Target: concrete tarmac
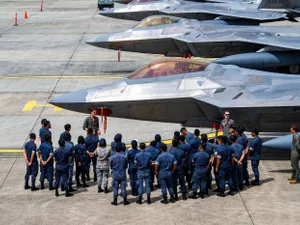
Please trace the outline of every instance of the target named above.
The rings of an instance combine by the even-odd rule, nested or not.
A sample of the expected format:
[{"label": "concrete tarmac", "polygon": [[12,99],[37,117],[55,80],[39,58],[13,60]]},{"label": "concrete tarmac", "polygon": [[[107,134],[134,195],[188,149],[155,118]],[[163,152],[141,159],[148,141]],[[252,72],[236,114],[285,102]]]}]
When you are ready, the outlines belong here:
[{"label": "concrete tarmac", "polygon": [[[1,104],[0,119],[0,150],[21,150],[30,132],[38,133],[41,119],[46,118],[51,121],[55,146],[65,123],[72,123],[72,135],[75,143],[78,136],[86,134],[81,127],[86,115],[58,109],[48,104],[49,99],[73,90],[110,83],[161,57],[145,54],[121,52],[121,62],[117,62],[117,52],[98,48],[85,44],[86,40],[101,34],[119,31],[133,26],[136,22],[107,18],[98,15],[96,0],[58,0],[44,1],[43,12],[39,11],[41,0],[0,0],[0,100]],[[166,206],[159,203],[161,193],[159,189],[153,192],[153,204],[140,206],[134,203],[136,198],[128,195],[132,204],[127,207],[122,206],[114,207],[110,205],[112,194],[97,194],[95,182],[88,188],[79,189],[72,198],[55,197],[53,191],[44,190],[35,192],[27,191],[23,189],[25,163],[21,153],[14,154],[0,153],[0,224],[178,224],[299,224],[300,218],[298,211],[300,207],[299,185],[290,185],[286,179],[290,174],[289,152],[264,151],[265,159],[260,163],[262,186],[252,187],[232,197],[219,198],[212,194],[204,200],[195,200],[181,201]],[[171,138],[174,131],[180,129],[180,124],[171,124],[108,118],[108,131],[104,136],[110,142],[117,131],[122,133],[126,144],[135,139],[142,141],[150,141],[159,132],[165,140]],[[15,13],[18,13],[18,26],[13,26]],[[28,14],[28,19],[23,18],[25,10]],[[200,132],[207,132],[210,130],[202,128]],[[279,24],[288,25],[287,21]]]}]

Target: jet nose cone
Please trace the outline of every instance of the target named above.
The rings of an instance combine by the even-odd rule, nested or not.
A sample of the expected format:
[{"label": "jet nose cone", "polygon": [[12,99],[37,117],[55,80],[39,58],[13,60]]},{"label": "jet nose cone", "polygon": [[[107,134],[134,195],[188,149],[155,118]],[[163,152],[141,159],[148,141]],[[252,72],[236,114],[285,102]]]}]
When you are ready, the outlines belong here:
[{"label": "jet nose cone", "polygon": [[274,149],[278,149],[287,151],[291,150],[292,142],[292,135],[285,135],[287,136],[283,136],[276,138],[272,139],[263,143],[263,147],[268,148]]},{"label": "jet nose cone", "polygon": [[88,113],[89,110],[85,103],[86,103],[86,97],[88,94],[87,89],[83,89],[83,90],[76,91],[65,94],[62,95],[54,98],[49,101],[50,104],[69,110],[74,111],[86,113]]},{"label": "jet nose cone", "polygon": [[85,42],[88,44],[95,46],[104,48],[108,48],[109,41],[110,35],[108,34],[104,35],[101,35],[87,41]]}]

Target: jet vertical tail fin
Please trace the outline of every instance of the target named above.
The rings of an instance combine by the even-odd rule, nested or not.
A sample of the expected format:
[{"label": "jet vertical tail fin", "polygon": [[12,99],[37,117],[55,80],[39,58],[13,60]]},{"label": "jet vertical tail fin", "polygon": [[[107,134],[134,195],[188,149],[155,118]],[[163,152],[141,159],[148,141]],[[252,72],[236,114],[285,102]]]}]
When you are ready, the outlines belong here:
[{"label": "jet vertical tail fin", "polygon": [[258,7],[258,9],[293,9],[299,9],[300,7],[300,0],[262,0]]}]

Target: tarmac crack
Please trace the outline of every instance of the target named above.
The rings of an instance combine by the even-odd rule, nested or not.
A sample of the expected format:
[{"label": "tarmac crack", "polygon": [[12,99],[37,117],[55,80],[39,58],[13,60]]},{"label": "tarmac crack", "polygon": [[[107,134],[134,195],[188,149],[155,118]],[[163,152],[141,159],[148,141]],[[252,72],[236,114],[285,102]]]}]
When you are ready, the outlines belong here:
[{"label": "tarmac crack", "polygon": [[254,225],[254,222],[250,213],[247,207],[245,202],[240,193],[239,194],[240,198],[247,213],[252,224]]}]

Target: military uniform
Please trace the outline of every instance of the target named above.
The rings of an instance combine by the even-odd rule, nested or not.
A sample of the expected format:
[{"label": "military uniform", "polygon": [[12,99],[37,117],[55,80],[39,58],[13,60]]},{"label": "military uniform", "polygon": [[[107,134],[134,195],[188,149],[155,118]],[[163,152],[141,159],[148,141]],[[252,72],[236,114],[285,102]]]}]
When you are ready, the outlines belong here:
[{"label": "military uniform", "polygon": [[194,134],[190,132],[188,132],[187,135],[185,135],[186,142],[190,144],[190,141],[194,138]]},{"label": "military uniform", "polygon": [[192,161],[195,166],[195,167],[192,178],[192,189],[193,193],[197,192],[198,187],[200,186],[200,192],[202,199],[204,196],[205,191],[206,193],[206,184],[207,168],[209,161],[210,157],[209,154],[204,151],[199,151],[201,152],[197,152],[193,157]]},{"label": "military uniform", "polygon": [[[64,131],[64,132],[60,134],[60,139],[58,140],[65,140],[65,136],[71,132],[68,131]],[[72,138],[70,134],[70,136],[70,141]]]},{"label": "military uniform", "polygon": [[[97,136],[93,135],[88,135],[85,139],[85,143],[87,151],[91,153],[95,152],[95,151],[97,147],[98,141],[99,141]],[[91,161],[93,165],[94,181],[98,180],[97,179],[97,175],[96,171],[97,159],[95,155],[92,157],[89,156],[89,167],[87,175],[89,180],[89,172]]]},{"label": "military uniform", "polygon": [[300,143],[300,135],[296,133],[296,134],[293,135],[291,151],[291,165],[293,170],[292,177],[292,178],[298,182],[300,181],[300,174],[299,163],[300,155],[299,157]]},{"label": "military uniform", "polygon": [[25,145],[24,150],[28,160],[29,162],[31,158],[32,153],[33,155],[34,153],[34,157],[32,161],[30,166],[26,165],[25,183],[25,187],[27,185],[28,187],[29,178],[31,175],[31,179],[32,187],[36,186],[35,185],[35,183],[36,177],[38,173],[38,163],[36,154],[37,148],[35,143],[33,142],[35,141],[29,140]]},{"label": "military uniform", "polygon": [[112,172],[112,178],[113,178],[112,182],[114,199],[117,199],[119,187],[121,188],[121,193],[123,198],[127,198],[126,187],[126,172],[128,161],[126,157],[123,154],[117,153],[116,154],[110,157],[110,165]]},{"label": "military uniform", "polygon": [[[50,187],[52,187],[53,181],[53,158],[49,160],[49,161],[47,164],[43,165],[41,161],[40,166],[40,170],[41,172],[40,177],[40,181],[43,187],[45,177],[47,174],[47,177]],[[47,159],[51,156],[53,156],[53,147],[51,143],[49,142],[44,141],[40,146],[39,149],[39,153],[41,156],[43,161],[47,161]]]},{"label": "military uniform", "polygon": [[83,125],[83,129],[85,130],[89,128],[91,128],[95,131],[93,132],[97,132],[99,128],[99,118],[95,116],[94,118],[90,118],[92,117],[90,116],[86,118],[85,119]]},{"label": "military uniform", "polygon": [[[249,175],[247,167],[248,169],[248,155],[245,155],[244,159],[243,160],[243,174],[246,186],[247,185],[249,184]],[[243,146],[243,150],[245,151],[247,147],[248,143],[248,138],[243,134],[244,135],[239,135],[237,139],[236,143],[241,144]]]},{"label": "military uniform", "polygon": [[84,144],[77,144],[75,147],[75,152],[76,170],[76,180],[78,185],[79,183],[79,177],[81,174],[82,181],[85,187],[86,179],[86,174],[88,173],[89,165],[89,156],[86,151],[86,148]]},{"label": "military uniform", "polygon": [[256,136],[251,142],[249,150],[251,152],[249,152],[251,163],[251,165],[255,178],[256,181],[259,181],[259,170],[258,168],[261,154],[262,144],[262,140],[260,137]]},{"label": "military uniform", "polygon": [[233,149],[229,146],[221,144],[220,144],[218,149],[217,156],[221,161],[221,162],[219,166],[219,174],[218,172],[219,182],[220,192],[223,193],[225,192],[226,178],[227,178],[229,188],[231,193],[233,190],[232,171],[232,161]]},{"label": "military uniform", "polygon": [[45,140],[45,137],[47,134],[50,135],[51,138],[52,134],[50,130],[44,127],[41,127],[39,132],[39,136],[42,144]]},{"label": "military uniform", "polygon": [[174,156],[167,152],[163,152],[157,157],[156,164],[157,165],[159,165],[159,171],[158,176],[161,187],[163,197],[166,198],[167,196],[167,189],[168,189],[170,197],[173,198],[174,194],[172,176],[172,171],[173,165],[177,164],[176,160],[175,160]]},{"label": "military uniform", "polygon": [[108,185],[109,166],[109,158],[111,154],[111,150],[107,148],[101,147],[100,147],[96,149],[97,161],[97,165],[96,170],[97,174],[98,186],[99,189],[102,189],[102,185],[104,189],[107,189]]},{"label": "military uniform", "polygon": [[137,169],[138,187],[138,194],[141,198],[143,191],[143,181],[145,182],[146,192],[148,198],[149,198],[151,193],[150,184],[150,163],[152,163],[152,157],[150,153],[143,151],[139,152],[141,153],[136,154],[135,158],[135,162],[137,165]]},{"label": "military uniform", "polygon": [[67,152],[61,147],[60,147],[55,151],[54,156],[56,162],[55,173],[55,189],[58,189],[60,183],[65,190],[67,190],[68,186],[68,178],[69,174],[68,170],[69,164],[68,159],[72,156],[71,152]]},{"label": "military uniform", "polygon": [[153,187],[155,172],[154,165],[157,158],[160,153],[159,149],[157,149],[157,148],[150,145],[151,146],[146,147],[145,151],[151,154],[152,158],[151,161],[152,159],[152,164],[150,168],[150,187],[152,191],[155,188]]},{"label": "military uniform", "polygon": [[185,198],[186,192],[186,188],[184,176],[184,171],[185,157],[184,152],[180,149],[172,147],[171,147],[169,151],[170,154],[172,154],[177,162],[176,170],[174,172],[172,176],[173,182],[173,186],[175,197],[176,198],[178,198],[177,186],[178,182],[178,180],[181,187],[182,196]]},{"label": "military uniform", "polygon": [[221,125],[223,130],[223,134],[227,136],[229,139],[230,135],[230,126],[235,125],[235,121],[231,119],[230,118],[227,122],[224,118],[221,122]]},{"label": "military uniform", "polygon": [[[235,189],[236,189],[238,185],[240,189],[243,189],[244,176],[243,171],[244,173],[243,164],[239,165],[235,162],[233,166],[232,174],[233,182]],[[237,143],[233,143],[231,146],[234,152],[234,156],[237,161],[238,161],[241,159],[242,155],[244,152],[243,146]]]},{"label": "military uniform", "polygon": [[133,149],[133,148],[129,150],[127,155],[129,166],[128,171],[129,177],[130,175],[130,179],[131,191],[132,195],[137,195],[138,186],[137,169],[135,162],[135,157],[140,151],[137,149]]},{"label": "military uniform", "polygon": [[185,158],[187,159],[185,162],[185,169],[184,167],[185,172],[186,180],[188,184],[188,187],[190,190],[191,186],[191,180],[192,174],[190,173],[189,164],[188,160],[191,154],[192,148],[191,150],[191,145],[185,142],[184,143],[180,143],[178,146],[178,148],[183,150],[185,154]]},{"label": "military uniform", "polygon": [[74,165],[73,159],[75,155],[75,151],[74,144],[71,142],[66,141],[65,144],[65,145],[64,149],[63,149],[66,155],[69,155],[68,172],[68,178],[67,183],[69,186],[72,185],[72,181]]},{"label": "military uniform", "polygon": [[[209,165],[209,166],[207,170],[206,183],[206,187],[207,189],[211,189],[212,187],[212,175],[211,173],[212,169],[212,165]],[[208,142],[206,143],[206,147],[204,151],[209,154],[210,160],[213,156],[214,158],[214,145],[212,143]]]}]

